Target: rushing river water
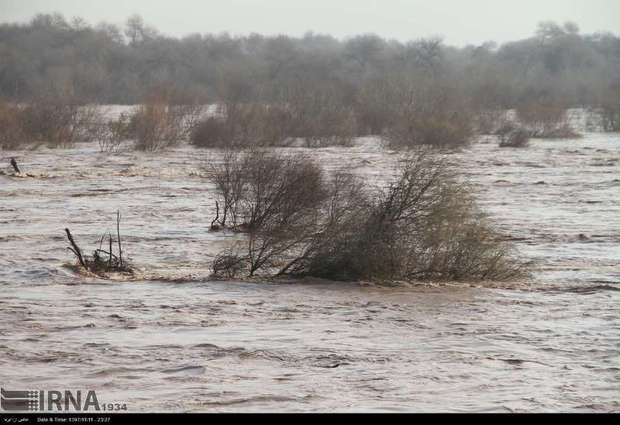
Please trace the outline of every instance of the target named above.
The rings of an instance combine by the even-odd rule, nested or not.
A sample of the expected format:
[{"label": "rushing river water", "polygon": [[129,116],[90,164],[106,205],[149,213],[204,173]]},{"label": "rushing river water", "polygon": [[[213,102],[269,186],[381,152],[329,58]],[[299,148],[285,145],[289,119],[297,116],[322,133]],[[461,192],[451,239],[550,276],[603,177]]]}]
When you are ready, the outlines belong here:
[{"label": "rushing river water", "polygon": [[[492,139],[483,139],[451,157],[477,189],[481,205],[534,265],[534,281],[504,285],[420,285],[384,287],[368,283],[292,282],[220,282],[208,280],[211,257],[235,236],[207,231],[214,211],[213,187],[204,176],[203,165],[218,158],[218,153],[182,146],[158,155],[129,152],[113,155],[99,153],[96,145],[79,145],[72,149],[1,152],[4,176],[0,176],[0,385],[9,389],[95,389],[101,402],[126,402],[129,411],[468,411],[620,411],[620,135],[587,134],[582,140],[533,141],[528,149],[499,149]],[[76,275],[65,266],[73,261],[62,229],[69,227],[84,250],[94,247],[103,232],[114,229],[116,209],[121,209],[125,251],[144,272],[140,280],[111,282]],[[305,150],[330,169],[344,167],[378,183],[392,175],[398,156],[383,149],[372,139],[362,139],[355,147]],[[10,177],[6,158],[16,156],[23,170],[34,177]]]}]

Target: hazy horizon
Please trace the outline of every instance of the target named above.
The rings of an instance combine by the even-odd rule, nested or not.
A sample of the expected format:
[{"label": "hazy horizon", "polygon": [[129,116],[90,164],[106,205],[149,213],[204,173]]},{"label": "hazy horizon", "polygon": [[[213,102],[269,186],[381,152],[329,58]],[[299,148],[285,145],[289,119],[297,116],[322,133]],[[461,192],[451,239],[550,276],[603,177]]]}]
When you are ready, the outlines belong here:
[{"label": "hazy horizon", "polygon": [[215,33],[228,32],[234,35],[257,33],[267,35],[282,34],[300,36],[309,31],[333,36],[341,39],[364,33],[374,33],[382,37],[402,41],[431,36],[442,36],[446,43],[459,46],[494,41],[499,43],[526,38],[534,33],[539,22],[552,20],[561,23],[571,21],[577,23],[583,33],[607,32],[620,33],[620,2],[612,0],[549,0],[544,2],[524,0],[519,3],[484,0],[471,0],[467,2],[440,0],[431,2],[416,0],[352,1],[354,0],[299,2],[280,0],[231,0],[224,3],[207,0],[177,0],[172,8],[170,2],[138,0],[130,1],[109,0],[105,2],[88,0],[0,0],[0,22],[26,22],[39,13],[62,13],[66,18],[81,17],[93,25],[102,21],[122,25],[129,16],[139,13],[147,24],[170,36],[180,37],[195,33]]}]

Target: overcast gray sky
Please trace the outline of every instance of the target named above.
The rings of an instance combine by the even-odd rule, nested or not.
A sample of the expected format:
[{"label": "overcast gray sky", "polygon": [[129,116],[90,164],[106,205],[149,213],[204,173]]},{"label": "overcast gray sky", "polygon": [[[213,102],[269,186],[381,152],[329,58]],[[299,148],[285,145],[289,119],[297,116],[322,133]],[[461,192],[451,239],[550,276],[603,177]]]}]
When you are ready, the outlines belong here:
[{"label": "overcast gray sky", "polygon": [[569,20],[577,22],[583,32],[609,31],[620,34],[620,0],[356,0],[51,0],[0,0],[0,21],[27,21],[36,13],[60,12],[69,18],[79,16],[92,23],[103,21],[121,24],[130,15],[136,13],[142,15],[145,21],[165,34],[179,36],[191,33],[216,33],[227,31],[234,35],[251,33],[301,35],[307,31],[330,34],[340,38],[362,33],[375,33],[383,37],[407,40],[425,36],[442,35],[449,44],[462,45],[492,40],[500,42],[524,38],[532,34],[538,22],[545,20],[565,21]]}]

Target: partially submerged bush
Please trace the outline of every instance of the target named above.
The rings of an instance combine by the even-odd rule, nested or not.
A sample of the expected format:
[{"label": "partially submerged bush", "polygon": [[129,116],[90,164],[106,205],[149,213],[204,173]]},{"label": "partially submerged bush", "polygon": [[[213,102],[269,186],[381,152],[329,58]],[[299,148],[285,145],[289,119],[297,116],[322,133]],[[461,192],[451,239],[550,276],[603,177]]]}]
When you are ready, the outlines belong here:
[{"label": "partially submerged bush", "polygon": [[[248,240],[247,252],[244,256],[228,254],[224,258],[245,258],[250,276],[260,269],[268,269],[276,267],[296,252],[300,252],[312,238],[318,222],[322,203],[326,196],[321,168],[305,157],[278,155],[260,151],[228,154],[224,161],[231,162],[222,166],[214,176],[224,210],[222,225],[226,225],[226,220],[230,217],[229,223],[234,229],[246,232]],[[214,264],[214,272],[218,268],[218,264]]]},{"label": "partially submerged bush", "polygon": [[106,134],[106,123],[104,111],[102,109],[99,105],[83,105],[78,107],[76,118],[74,122],[73,142],[81,142],[92,143],[101,139]]},{"label": "partially submerged bush", "polygon": [[117,145],[124,139],[132,139],[136,150],[155,152],[176,145],[182,141],[189,140],[194,129],[199,123],[202,113],[202,106],[191,103],[187,98],[184,105],[171,102],[176,95],[165,90],[161,90],[147,97],[144,103],[139,106],[130,116],[122,115],[118,120],[108,123],[108,134],[112,140],[112,145]]},{"label": "partially submerged bush", "polygon": [[22,111],[19,107],[8,103],[0,102],[0,149],[15,149],[28,142],[28,138],[23,130],[22,123]]},{"label": "partially submerged bush", "polygon": [[614,105],[610,103],[603,106],[601,110],[601,123],[604,131],[609,132],[620,132],[620,103]]},{"label": "partially submerged bush", "polygon": [[499,138],[499,147],[514,147],[519,148],[528,146],[530,138],[530,134],[528,130],[513,124],[506,124],[494,132]]},{"label": "partially submerged bush", "polygon": [[291,132],[289,136],[304,140],[309,147],[316,147],[334,145],[346,146],[351,144],[358,131],[356,117],[354,110],[335,97],[327,88],[311,90],[295,91],[287,97],[286,102],[287,111],[289,111],[291,122],[289,127]]},{"label": "partially submerged bush", "polygon": [[[338,232],[339,227],[328,233],[322,233],[318,241],[319,247],[310,258],[302,273],[327,278],[397,280],[436,279],[445,280],[502,280],[514,278],[519,274],[519,266],[512,255],[510,248],[499,240],[499,236],[477,210],[469,188],[458,182],[443,159],[425,152],[418,152],[407,158],[399,177],[386,188],[376,201],[367,203],[371,207],[361,214],[364,209],[353,209],[354,213],[343,217],[345,232]],[[336,235],[335,243],[331,240]]]},{"label": "partially submerged bush", "polygon": [[204,118],[194,127],[190,138],[193,145],[200,147],[240,147],[263,146],[280,146],[291,134],[291,117],[287,110],[277,105],[245,104],[228,103],[225,108],[221,106],[218,115]]},{"label": "partially submerged bush", "polygon": [[195,126],[191,136],[192,145],[202,147],[235,148],[277,146],[282,146],[290,139],[304,139],[308,146],[341,145],[349,145],[356,134],[355,114],[350,109],[332,104],[321,105],[313,107],[312,99],[297,103],[263,105],[265,104],[250,104],[230,103],[221,108],[218,115],[205,118]]},{"label": "partially submerged bush", "polygon": [[135,149],[154,152],[178,144],[185,136],[185,128],[183,124],[184,115],[177,109],[163,102],[156,101],[141,105],[138,109],[131,117],[129,125],[129,130],[135,140]]},{"label": "partially submerged bush", "polygon": [[131,138],[131,131],[130,127],[131,119],[129,115],[125,113],[121,113],[117,119],[107,121],[105,124],[98,140],[100,151],[109,153],[116,152],[120,149],[122,142]]},{"label": "partially submerged bush", "polygon": [[[467,186],[458,182],[444,160],[428,152],[415,152],[408,157],[399,177],[377,195],[364,190],[360,181],[348,175],[339,175],[327,180],[318,166],[303,157],[283,157],[254,152],[233,154],[235,165],[227,168],[242,174],[244,183],[238,203],[237,215],[242,218],[248,233],[246,251],[227,252],[214,263],[214,273],[233,275],[247,269],[250,275],[257,273],[306,275],[338,280],[378,279],[387,280],[441,279],[446,280],[505,280],[520,276],[521,267],[514,257],[510,246],[506,244],[478,210]],[[225,197],[220,190],[220,202],[225,203]],[[232,271],[225,264],[236,267]]]},{"label": "partially submerged bush", "polygon": [[502,127],[506,125],[506,111],[497,109],[498,110],[491,110],[487,109],[485,110],[480,110],[475,117],[475,131],[477,134],[488,135],[496,134]]},{"label": "partially submerged bush", "polygon": [[391,109],[392,98],[388,82],[380,79],[376,79],[361,87],[357,95],[353,106],[356,119],[357,135],[374,135],[378,136],[382,135],[389,126],[392,119]]},{"label": "partially submerged bush", "polygon": [[23,111],[22,125],[29,138],[36,143],[43,143],[50,147],[59,147],[64,148],[73,146],[76,142],[92,142],[100,136],[102,117],[97,107],[93,105],[81,106],[70,99],[58,98],[43,98],[28,104]]},{"label": "partially submerged bush", "polygon": [[212,264],[213,275],[217,277],[222,277],[231,279],[246,271],[247,259],[243,256],[236,253],[234,249],[229,249],[217,254],[217,255]]},{"label": "partially submerged bush", "polygon": [[516,110],[519,122],[527,128],[531,137],[557,139],[581,137],[571,126],[566,108],[562,105],[554,102],[536,101],[522,103]]},{"label": "partially submerged bush", "polygon": [[[211,164],[208,168],[221,200],[216,202],[216,216],[212,223],[212,228],[220,227],[228,227],[236,228],[243,219],[241,208],[242,197],[245,195],[248,177],[245,171],[246,162],[250,160],[250,156],[246,157],[232,151],[225,151],[222,163]],[[222,208],[222,214],[220,217],[220,201]]]},{"label": "partially submerged bush", "polygon": [[78,142],[92,142],[100,137],[102,128],[102,115],[97,107],[93,105],[80,106],[69,98],[59,97],[43,97],[24,105],[12,105],[4,103],[0,104],[0,125],[3,129],[0,139],[0,147],[11,148],[29,144],[45,144],[50,147],[69,147]]},{"label": "partially submerged bush", "polygon": [[344,107],[340,107],[332,110],[324,109],[317,115],[308,115],[303,119],[296,123],[296,136],[305,140],[308,147],[337,146],[350,146],[357,132],[356,119],[352,111],[348,108]]},{"label": "partially submerged bush", "polygon": [[[78,262],[78,266],[84,270],[104,278],[109,273],[117,273],[134,274],[132,266],[123,257],[123,251],[120,233],[120,213],[117,213],[117,239],[113,240],[112,234],[108,233],[108,246],[104,246],[105,234],[100,238],[99,248],[94,250],[92,256],[88,257],[83,254],[68,228],[65,229],[66,236],[71,246],[67,248],[74,254]],[[117,254],[113,253],[115,244],[118,248]]]},{"label": "partially submerged bush", "polygon": [[28,133],[31,140],[37,143],[44,143],[54,147],[70,147],[74,142],[74,130],[73,123],[77,121],[78,109],[77,105],[65,104],[67,105],[60,105],[50,101],[41,101],[26,106],[23,111],[23,128]]},{"label": "partially submerged bush", "polygon": [[604,131],[609,132],[620,132],[620,82],[617,83],[612,84],[609,90],[607,91],[601,104],[601,123]]},{"label": "partially submerged bush", "polygon": [[411,88],[409,95],[394,112],[394,116],[391,124],[387,130],[387,139],[391,147],[398,148],[409,148],[421,145],[428,145],[446,147],[454,147],[461,146],[469,142],[474,133],[474,116],[458,91],[446,86],[432,84],[427,86],[423,85]]},{"label": "partially submerged bush", "polygon": [[276,156],[262,153],[252,153],[245,165],[248,184],[244,193],[242,214],[248,231],[248,257],[250,265],[250,275],[263,268],[269,268],[280,265],[286,258],[300,256],[305,246],[314,236],[316,226],[319,221],[321,205],[326,196],[321,168],[304,156]]},{"label": "partially submerged bush", "polygon": [[232,146],[233,136],[225,119],[213,116],[204,119],[195,126],[190,136],[190,140],[193,145],[199,147],[206,147],[211,148]]},{"label": "partially submerged bush", "polygon": [[247,104],[249,105],[238,105],[229,107],[232,119],[235,138],[241,146],[281,146],[291,136],[291,116],[289,111],[285,108],[279,105]]}]

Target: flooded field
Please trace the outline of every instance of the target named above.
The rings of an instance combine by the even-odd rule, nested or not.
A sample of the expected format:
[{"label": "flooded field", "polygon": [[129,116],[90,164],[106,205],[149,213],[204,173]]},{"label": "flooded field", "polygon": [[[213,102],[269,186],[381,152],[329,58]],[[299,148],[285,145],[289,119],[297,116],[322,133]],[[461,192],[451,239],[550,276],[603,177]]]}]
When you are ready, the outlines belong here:
[{"label": "flooded field", "polygon": [[[528,149],[499,149],[495,140],[483,138],[450,158],[477,189],[480,203],[503,231],[515,240],[523,257],[533,262],[534,279],[509,285],[421,285],[382,287],[371,283],[291,282],[219,282],[208,280],[210,260],[235,235],[207,232],[214,212],[214,188],[205,177],[204,165],[219,158],[219,153],[182,146],[159,155],[128,152],[112,155],[99,153],[96,144],[60,150],[1,152],[0,199],[0,384],[7,389],[95,389],[101,402],[126,402],[129,411],[449,411],[453,412],[528,411],[620,411],[620,135],[587,133],[583,139],[556,141],[533,140]],[[104,231],[114,231],[116,210],[121,210],[126,253],[143,272],[137,281],[111,282],[78,276],[65,266],[73,261],[62,230],[68,226],[84,248],[94,247]],[[390,178],[399,155],[383,150],[374,138],[365,138],[350,148],[303,149],[330,169],[345,168],[366,177],[370,185]],[[7,158],[14,157],[30,177],[11,177]]]}]

